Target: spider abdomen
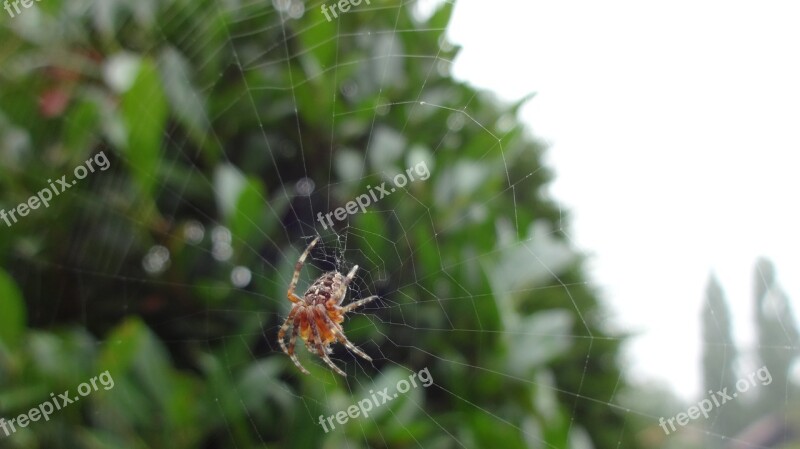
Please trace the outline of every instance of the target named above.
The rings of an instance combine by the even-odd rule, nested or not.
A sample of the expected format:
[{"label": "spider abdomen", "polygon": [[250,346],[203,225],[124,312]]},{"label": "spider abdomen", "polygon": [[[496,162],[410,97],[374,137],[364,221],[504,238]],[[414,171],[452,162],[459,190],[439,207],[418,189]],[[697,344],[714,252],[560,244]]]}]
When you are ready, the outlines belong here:
[{"label": "spider abdomen", "polygon": [[347,288],[344,276],[338,272],[332,271],[324,274],[315,281],[307,290],[304,295],[304,301],[308,304],[325,304],[332,299],[335,304],[341,304],[347,292]]},{"label": "spider abdomen", "polygon": [[[317,327],[321,342],[325,347],[331,343],[336,341],[336,337],[332,329],[328,327],[325,319],[321,311],[312,308],[300,315],[300,334],[304,341],[309,342],[313,342],[312,336],[311,325],[315,325]],[[328,310],[326,313],[334,323],[341,323],[343,320],[343,316],[334,310]]]}]

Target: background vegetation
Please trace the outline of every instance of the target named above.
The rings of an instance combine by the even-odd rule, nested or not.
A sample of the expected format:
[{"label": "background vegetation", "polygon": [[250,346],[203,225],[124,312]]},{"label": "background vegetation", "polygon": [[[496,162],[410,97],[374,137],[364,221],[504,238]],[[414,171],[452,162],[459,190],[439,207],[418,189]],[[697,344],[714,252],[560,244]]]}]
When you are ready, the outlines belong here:
[{"label": "background vegetation", "polygon": [[[4,16],[0,33],[0,207],[8,211],[101,150],[111,158],[111,169],[91,175],[51,203],[0,233],[0,416],[10,418],[108,369],[116,384],[0,441],[2,447],[170,448],[261,447],[599,447],[645,447],[640,432],[655,424],[611,405],[629,388],[617,360],[623,336],[611,333],[594,291],[586,282],[582,257],[561,235],[569,216],[546,195],[550,172],[542,164],[543,146],[525,132],[515,116],[520,104],[506,105],[452,78],[448,70],[457,50],[443,38],[453,5],[447,4],[425,20],[413,15],[411,5],[386,0],[328,23],[315,5],[296,2],[60,0],[45,0],[13,19]],[[343,380],[309,357],[303,360],[313,375],[301,376],[277,346],[274,335],[288,309],[285,293],[297,255],[316,232],[324,236],[300,285],[322,270],[361,265],[353,297],[376,293],[382,299],[346,321],[347,334],[376,360],[369,365],[338,348],[334,355],[350,376]],[[423,159],[434,174],[330,231],[319,228],[315,214],[331,210]],[[328,435],[316,423],[318,415],[329,415],[426,366],[436,383],[393,402],[369,419],[354,420]],[[235,267],[249,267],[253,280],[240,287],[230,279]]]}]

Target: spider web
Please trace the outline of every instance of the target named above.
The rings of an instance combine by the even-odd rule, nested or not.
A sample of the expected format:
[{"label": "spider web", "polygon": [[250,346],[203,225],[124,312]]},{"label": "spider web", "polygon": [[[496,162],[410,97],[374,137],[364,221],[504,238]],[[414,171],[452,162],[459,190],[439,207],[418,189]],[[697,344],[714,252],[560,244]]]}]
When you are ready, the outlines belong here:
[{"label": "spider web", "polygon": [[[501,293],[562,289],[572,301],[562,306],[574,311],[588,335],[565,334],[558,324],[536,335],[518,329],[499,332],[502,337],[525,344],[543,340],[569,345],[571,340],[586,339],[590,341],[581,370],[580,386],[590,377],[589,364],[598,354],[592,351],[596,338],[571,292],[580,286],[561,281],[558,273],[578,256],[575,251],[554,236],[568,236],[565,229],[519,229],[517,215],[524,206],[516,203],[518,190],[529,186],[530,176],[512,180],[502,137],[489,131],[494,127],[468,111],[469,102],[455,108],[431,100],[426,78],[415,98],[375,104],[370,112],[372,127],[363,157],[354,151],[342,166],[328,165],[328,179],[346,179],[333,182],[312,176],[317,161],[305,142],[299,116],[295,122],[298,146],[270,141],[266,131],[262,134],[266,164],[272,167],[281,184],[295,188],[260,197],[267,214],[282,219],[281,203],[297,229],[283,228],[285,240],[293,243],[288,247],[266,238],[276,257],[267,257],[210,215],[196,210],[207,224],[191,220],[181,229],[182,237],[218,262],[239,295],[252,299],[247,306],[207,305],[203,311],[211,334],[217,315],[253,316],[259,325],[245,332],[236,331],[208,344],[234,352],[246,347],[254,362],[263,360],[265,386],[307,410],[307,427],[319,432],[318,414],[333,415],[412,374],[420,370],[395,361],[398,351],[423,360],[434,359],[445,366],[468,367],[476,380],[533,384],[544,397],[563,395],[574,399],[572,412],[586,402],[597,403],[656,423],[660,417],[623,405],[615,389],[603,397],[587,397],[582,389],[567,392],[545,378],[531,379],[504,367],[478,363],[397,337],[411,333],[440,334],[474,334],[478,345],[485,332],[476,303],[486,300],[462,284],[456,293],[423,288],[422,280],[445,278],[458,284],[449,272],[464,261],[439,261],[438,271],[419,272],[413,259],[423,251],[441,256],[440,246],[449,229],[435,227],[436,220],[415,187],[436,182],[446,168],[435,165],[431,156],[444,150],[453,132],[468,127],[480,130],[496,144],[487,149],[487,156],[500,155],[506,176],[502,195],[513,198],[514,208],[499,226],[509,238],[503,245],[515,257],[488,269]],[[330,358],[349,375],[343,381],[317,357],[308,355],[298,339],[297,351],[303,365],[310,369],[319,387],[304,391],[269,375],[276,363],[295,370],[276,342],[278,328],[291,307],[284,294],[300,252],[319,234],[322,238],[307,259],[296,288],[300,294],[323,272],[333,270],[345,273],[357,263],[360,267],[343,305],[377,293],[379,299],[348,314],[343,325],[349,339],[374,359],[368,363],[336,344]],[[533,425],[523,427],[473,401],[470,393],[449,390],[434,373],[432,386],[413,388],[396,403],[381,404],[370,417],[349,418],[348,433],[339,426],[328,434],[331,444],[357,447],[367,443],[351,441],[353,426],[365,432],[389,414],[391,422],[411,436],[408,447],[423,447],[407,424],[410,414],[423,414],[441,436],[442,447],[476,447],[469,437],[457,433],[428,409],[437,397],[449,397],[465,408],[481,412],[502,431],[507,428],[524,434],[530,447],[557,447],[543,442],[542,430]],[[417,180],[393,191],[388,199],[373,202],[327,230],[308,218],[330,213],[362,193],[365,179],[373,186],[393,183],[394,176],[422,161],[427,161],[431,178]],[[433,110],[448,110],[452,118],[429,153],[418,151],[394,158],[391,164],[380,164],[380,158],[392,158],[390,147],[415,131],[411,123]],[[320,74],[340,84],[339,73],[353,63],[365,63],[372,58],[387,58],[374,81],[382,98],[387,77],[395,70],[391,58],[412,58],[416,55],[399,54],[392,36],[411,31],[396,28],[361,36],[337,34],[336,40],[386,37],[385,54],[368,56],[359,61],[338,62]],[[248,55],[234,49],[235,66],[245,80],[249,73],[302,56],[289,44],[294,37],[287,26],[281,30],[284,40]],[[321,2],[274,0],[270,6],[260,2],[244,2],[230,8],[243,20],[265,14],[279,14],[283,23],[306,14],[319,14]],[[208,127],[229,166],[210,179],[198,170],[194,173],[215,191],[222,210],[230,197],[226,185],[242,185],[232,150]],[[361,214],[390,219],[388,225],[398,230],[399,240],[376,236],[388,252],[377,250],[364,243],[377,240],[372,231],[350,223],[352,216]],[[170,256],[163,247],[155,247],[141,260],[153,277],[126,281],[160,284],[159,275],[167,268]],[[382,115],[395,108],[404,108],[409,118],[399,135],[387,135],[379,126]],[[460,320],[448,313],[448,303],[469,303],[477,327],[463,327]],[[405,201],[422,207],[427,212],[411,222],[401,220],[391,207]],[[247,86],[249,90],[290,90],[296,111],[299,103],[294,91],[307,80],[293,78],[282,84]],[[505,268],[529,262],[535,283],[520,283],[511,276],[504,277]],[[185,186],[157,185],[177,198],[174,208],[191,207],[187,182]],[[299,153],[301,162],[296,174],[280,173],[280,153]],[[259,263],[248,266],[234,264],[232,256],[237,245],[258,258]],[[264,128],[271,122],[250,94],[250,116]],[[430,321],[421,309],[432,305],[444,317],[444,325]],[[354,112],[326,111],[331,128]],[[431,67],[446,70],[452,62],[437,54],[423,55],[438,62]],[[411,272],[416,277],[412,284],[399,284],[392,273]],[[420,228],[430,229],[433,240],[419,242],[414,233]],[[180,316],[155,326],[157,332],[181,324]],[[77,275],[116,277],[113,268],[100,274],[77,270]],[[190,146],[168,135],[173,144],[185,148],[185,157],[192,159]],[[89,243],[75,242],[74,253],[88,254]],[[266,357],[252,343],[256,338],[271,351]],[[348,14],[369,8],[399,8],[361,4]],[[582,447],[580,430],[575,431],[573,447]],[[491,254],[471,254],[467,258],[486,261]],[[204,40],[187,29],[186,40]],[[343,384],[350,395],[343,397],[335,386]],[[204,94],[220,87],[213,85],[199,88]],[[457,220],[481,213],[480,206]],[[425,15],[424,7],[410,3],[421,15]],[[255,283],[267,287],[268,293],[252,287]],[[499,196],[479,205],[490,207]],[[229,34],[230,48],[239,36]],[[212,17],[221,11],[197,12]],[[511,236],[531,235],[518,242]],[[312,33],[314,29],[299,29],[296,33]],[[228,374],[234,377],[234,366],[227,366]],[[218,117],[202,117],[207,124]],[[408,292],[425,292],[418,298]],[[175,167],[161,167],[169,174]],[[347,153],[348,148],[329,148]],[[717,435],[722,441],[732,436]],[[265,236],[270,230],[258,228]]]}]

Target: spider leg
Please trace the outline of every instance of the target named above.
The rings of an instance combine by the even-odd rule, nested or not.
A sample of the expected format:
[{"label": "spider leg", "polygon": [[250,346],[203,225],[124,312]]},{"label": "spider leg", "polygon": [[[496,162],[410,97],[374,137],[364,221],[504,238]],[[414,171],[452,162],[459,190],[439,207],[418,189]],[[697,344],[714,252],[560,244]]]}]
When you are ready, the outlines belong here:
[{"label": "spider leg", "polygon": [[354,277],[355,274],[358,269],[358,265],[355,265],[349,272],[346,277],[344,283],[345,287],[346,285],[347,287]]},{"label": "spider leg", "polygon": [[293,307],[286,319],[281,326],[278,333],[278,339],[280,346],[284,353],[288,353],[284,340],[286,332],[290,328],[290,323],[294,318],[296,314],[299,309],[294,307]]},{"label": "spider leg", "polygon": [[342,308],[342,313],[346,313],[352,310],[370,302],[378,298],[377,294],[372,296],[368,297],[349,304],[347,306],[343,307]]},{"label": "spider leg", "polygon": [[326,364],[330,367],[337,373],[344,377],[348,375],[343,371],[332,362],[328,356],[328,352],[325,348],[323,344],[316,324],[316,320],[309,320],[309,324],[311,328],[314,340],[318,355],[324,360]]},{"label": "spider leg", "polygon": [[368,361],[372,361],[372,358],[365,353],[350,342],[347,338],[342,331],[340,326],[336,323],[328,316],[327,311],[322,304],[317,306],[321,313],[325,318],[332,330],[332,331],[339,341],[345,345],[348,349]]},{"label": "spider leg", "polygon": [[296,264],[292,279],[287,294],[289,300],[295,303],[300,302],[302,299],[297,296],[294,292],[298,281],[300,272],[304,264],[305,260],[312,249],[316,244],[320,238],[319,236],[312,241],[301,255]]},{"label": "spider leg", "polygon": [[[299,324],[299,318],[298,314],[299,308],[294,308],[290,313],[283,325],[282,325],[278,336],[280,345],[283,351],[287,354],[298,369],[305,374],[310,374],[300,363],[296,356],[295,349],[296,337],[297,339]],[[292,329],[288,349],[285,344],[284,339],[286,331],[290,325],[288,321],[293,320],[291,325]]]}]

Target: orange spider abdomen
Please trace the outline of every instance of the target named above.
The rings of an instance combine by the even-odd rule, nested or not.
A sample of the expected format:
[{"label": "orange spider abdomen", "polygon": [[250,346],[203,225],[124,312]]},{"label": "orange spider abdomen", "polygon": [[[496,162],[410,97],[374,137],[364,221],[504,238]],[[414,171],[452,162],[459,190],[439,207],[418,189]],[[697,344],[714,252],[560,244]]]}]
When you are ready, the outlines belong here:
[{"label": "orange spider abdomen", "polygon": [[336,340],[335,336],[330,328],[326,319],[321,314],[318,310],[314,310],[314,317],[317,327],[319,330],[321,339],[323,344],[328,344]]},{"label": "orange spider abdomen", "polygon": [[300,330],[300,335],[303,341],[311,341],[311,331],[307,317],[305,312],[299,312]]},{"label": "orange spider abdomen", "polygon": [[[313,342],[314,338],[309,321],[313,320],[318,330],[322,344],[326,345],[336,341],[336,337],[326,320],[317,309],[307,309],[299,313],[300,329],[299,334],[304,341]],[[328,310],[329,317],[336,323],[341,323],[345,317],[333,310]]]}]

